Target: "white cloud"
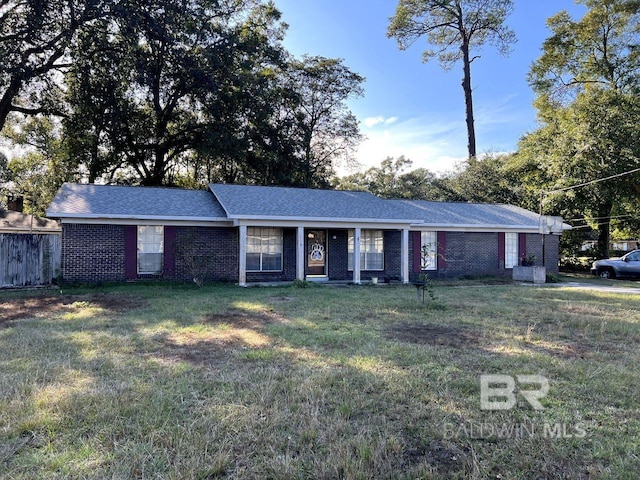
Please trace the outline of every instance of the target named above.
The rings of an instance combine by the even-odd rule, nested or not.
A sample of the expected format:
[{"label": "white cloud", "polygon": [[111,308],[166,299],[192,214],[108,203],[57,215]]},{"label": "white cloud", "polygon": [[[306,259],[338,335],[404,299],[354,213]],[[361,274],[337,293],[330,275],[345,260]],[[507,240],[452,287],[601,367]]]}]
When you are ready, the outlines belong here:
[{"label": "white cloud", "polygon": [[371,117],[365,118],[364,123],[363,121],[364,125],[368,128],[371,128],[375,126],[384,122],[385,118],[381,116],[376,116],[378,117]]},{"label": "white cloud", "polygon": [[[458,164],[467,158],[467,134],[463,113],[456,111],[437,114],[431,114],[400,121],[398,116],[387,117],[381,116],[366,118],[362,130],[366,138],[359,147],[356,157],[362,171],[379,164],[386,158],[404,156],[413,162],[412,168],[426,168],[434,172],[441,173],[454,170]],[[515,147],[518,139],[509,129],[510,124],[519,124],[519,113],[512,110],[509,105],[510,96],[500,101],[496,101],[491,107],[480,109],[476,116],[476,132],[478,136],[478,150],[481,157],[486,151],[495,153],[512,151]],[[339,169],[338,175],[347,175],[354,171]]]},{"label": "white cloud", "polygon": [[[463,121],[451,121],[443,119],[420,117],[398,122],[398,117],[389,117],[388,119],[374,123],[365,121],[363,131],[367,138],[360,146],[357,153],[357,158],[362,170],[378,165],[387,157],[398,157],[403,155],[413,161],[413,168],[426,168],[435,172],[451,171],[459,160],[466,158],[466,130]],[[380,123],[384,123],[384,128],[376,128]],[[353,172],[343,171],[338,174],[348,174]]]},{"label": "white cloud", "polygon": [[365,127],[369,128],[373,128],[374,126],[382,124],[386,125],[390,125],[398,121],[398,116],[394,116],[387,118],[383,116],[377,116],[375,117],[369,117],[365,118],[364,123]]}]

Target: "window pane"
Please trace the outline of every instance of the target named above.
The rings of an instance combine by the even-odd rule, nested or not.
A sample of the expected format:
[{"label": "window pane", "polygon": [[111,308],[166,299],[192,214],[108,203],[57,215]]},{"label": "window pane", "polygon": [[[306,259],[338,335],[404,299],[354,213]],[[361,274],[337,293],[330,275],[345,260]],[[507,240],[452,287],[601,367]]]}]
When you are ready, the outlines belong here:
[{"label": "window pane", "polygon": [[248,271],[259,271],[260,269],[260,253],[247,253],[247,265],[246,267]]},{"label": "window pane", "polygon": [[435,231],[429,232],[421,232],[421,270],[437,270],[437,235]]},{"label": "window pane", "polygon": [[263,254],[262,260],[263,262],[262,267],[263,271],[278,271],[282,269],[282,258],[281,254]]},{"label": "window pane", "polygon": [[384,255],[381,253],[368,253],[367,256],[367,263],[366,270],[384,270]]},{"label": "window pane", "polygon": [[164,243],[164,226],[137,226],[137,255],[138,273],[155,274],[162,274]]},{"label": "window pane", "polygon": [[513,233],[509,232],[505,234],[505,268],[512,268],[518,264],[518,233]]},{"label": "window pane", "polygon": [[163,257],[161,253],[138,253],[138,273],[158,274],[162,273],[162,263]]},{"label": "window pane", "polygon": [[282,255],[283,249],[282,242],[282,229],[278,228],[256,227],[247,227],[247,271],[278,271],[282,270]]}]

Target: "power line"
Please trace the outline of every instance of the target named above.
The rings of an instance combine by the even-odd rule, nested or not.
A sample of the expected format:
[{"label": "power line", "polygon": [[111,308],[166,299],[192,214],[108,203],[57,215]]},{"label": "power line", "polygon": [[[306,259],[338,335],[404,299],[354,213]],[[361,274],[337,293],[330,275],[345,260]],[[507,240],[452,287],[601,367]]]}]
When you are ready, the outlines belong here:
[{"label": "power line", "polygon": [[546,195],[570,190],[586,186],[608,180],[628,175],[640,171],[640,167],[632,170],[600,179],[598,179],[571,186],[549,191],[541,191],[541,196],[543,193]]},{"label": "power line", "polygon": [[595,225],[596,227],[609,224],[609,222],[600,222],[602,223],[597,223],[594,225],[585,224],[583,225],[572,226],[572,229],[574,230],[581,229],[585,229],[590,228],[592,229]]},{"label": "power line", "polygon": [[[633,217],[638,218],[637,216],[629,214],[625,214],[625,215],[612,216],[600,217],[593,217],[589,219],[591,220],[608,220],[626,218]],[[585,221],[585,217],[581,217],[577,218],[565,220],[567,222]]]}]

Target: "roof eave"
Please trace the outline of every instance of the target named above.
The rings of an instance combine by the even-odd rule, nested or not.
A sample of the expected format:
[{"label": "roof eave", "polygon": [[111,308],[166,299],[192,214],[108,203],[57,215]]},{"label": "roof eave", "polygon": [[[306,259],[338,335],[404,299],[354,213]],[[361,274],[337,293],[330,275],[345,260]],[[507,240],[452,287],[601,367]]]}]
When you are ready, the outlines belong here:
[{"label": "roof eave", "polygon": [[47,216],[51,218],[68,219],[85,219],[94,220],[98,219],[111,220],[138,220],[161,221],[203,222],[228,222],[230,219],[223,217],[212,217],[190,216],[170,216],[148,215],[123,215],[101,214],[84,214],[57,212],[51,212],[47,211]]},{"label": "roof eave", "polygon": [[252,221],[252,220],[261,221],[272,221],[276,222],[281,221],[319,222],[327,222],[344,224],[345,223],[361,223],[400,224],[405,224],[410,225],[421,221],[414,219],[389,219],[367,218],[344,218],[320,217],[279,216],[255,215],[229,215],[229,219],[239,222]]},{"label": "roof eave", "polygon": [[412,225],[412,228],[448,231],[489,231],[493,232],[500,231],[515,231],[523,233],[539,233],[539,226],[512,225],[490,224],[453,224],[431,223],[417,223]]}]

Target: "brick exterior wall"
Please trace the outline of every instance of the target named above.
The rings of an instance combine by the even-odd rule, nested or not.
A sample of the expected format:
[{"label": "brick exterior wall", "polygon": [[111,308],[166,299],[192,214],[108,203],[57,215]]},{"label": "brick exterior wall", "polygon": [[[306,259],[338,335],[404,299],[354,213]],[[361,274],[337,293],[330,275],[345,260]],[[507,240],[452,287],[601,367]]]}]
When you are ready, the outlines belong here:
[{"label": "brick exterior wall", "polygon": [[[63,224],[62,257],[62,273],[64,282],[100,283],[105,282],[122,282],[127,280],[125,274],[125,231],[127,226],[119,225],[68,224]],[[175,252],[175,273],[170,275],[137,275],[138,279],[158,279],[192,281],[195,276],[201,276],[207,281],[238,281],[238,230],[234,228],[220,227],[175,227],[176,233],[174,245],[165,245],[165,256],[170,248]]]},{"label": "brick exterior wall", "polygon": [[446,271],[438,270],[438,275],[451,276],[478,275],[503,275],[506,271],[500,269],[498,250],[498,233],[464,232],[447,232],[446,239]]},{"label": "brick exterior wall", "polygon": [[224,281],[237,282],[239,269],[238,258],[239,242],[237,228],[217,227],[176,227],[176,242],[174,246],[168,245],[164,248],[175,248],[175,277],[163,277],[172,280],[192,281],[194,277],[199,277],[207,281]]},{"label": "brick exterior wall", "polygon": [[[125,225],[62,224],[62,269],[63,281],[88,283],[125,282]],[[138,276],[138,278],[160,278],[170,280],[192,281],[194,276],[199,275],[207,281],[238,281],[238,254],[239,246],[238,229],[229,227],[175,227],[175,245],[165,245],[165,249],[174,249],[175,257],[174,274],[159,276]],[[434,277],[452,277],[468,275],[511,275],[511,270],[505,270],[501,264],[499,252],[499,238],[497,233],[457,232],[446,232],[446,268],[428,272]],[[329,229],[328,234],[328,275],[331,280],[351,280],[354,274],[348,270],[348,229]],[[284,228],[283,233],[283,270],[279,272],[247,272],[247,282],[292,281],[296,279],[296,228]],[[386,278],[401,278],[401,231],[389,230],[384,232],[385,269],[381,271],[361,271],[361,279],[366,282],[373,276],[379,277],[381,281]],[[546,235],[545,240],[545,261],[548,273],[558,273],[559,235]],[[536,265],[542,265],[542,240],[539,234],[526,234],[526,254],[536,256]],[[413,271],[414,236],[409,234],[409,260],[411,280],[417,280],[419,272]]]},{"label": "brick exterior wall", "polygon": [[348,271],[348,229],[332,229],[328,231],[328,275],[331,280],[348,280],[353,278],[353,274]]},{"label": "brick exterior wall", "polygon": [[62,274],[64,282],[75,282],[92,283],[125,281],[125,225],[62,224]]},{"label": "brick exterior wall", "polygon": [[384,231],[384,257],[385,269],[381,276],[379,272],[372,272],[369,276],[376,276],[391,279],[401,280],[401,266],[402,232],[398,230],[392,231]]},{"label": "brick exterior wall", "polygon": [[[547,273],[555,274],[559,273],[558,263],[559,261],[559,235],[545,235],[544,239],[545,253],[545,266],[547,270]],[[527,255],[536,255],[534,266],[542,266],[543,257],[542,250],[542,235],[538,234],[527,234],[526,238],[527,250]]]},{"label": "brick exterior wall", "polygon": [[[446,248],[445,257],[447,266],[443,269],[439,266],[437,271],[428,271],[429,275],[435,278],[458,277],[469,275],[511,276],[512,269],[505,269],[500,259],[498,233],[468,232],[445,232],[446,242]],[[559,235],[546,235],[545,240],[545,262],[548,273],[558,273]],[[542,240],[540,234],[526,234],[526,249],[527,255],[536,255],[535,265],[542,265]],[[414,250],[412,233],[409,237],[410,267],[413,263],[412,257]],[[411,269],[410,277],[413,282],[418,279],[419,273]],[[439,264],[443,263],[438,258]]]}]

